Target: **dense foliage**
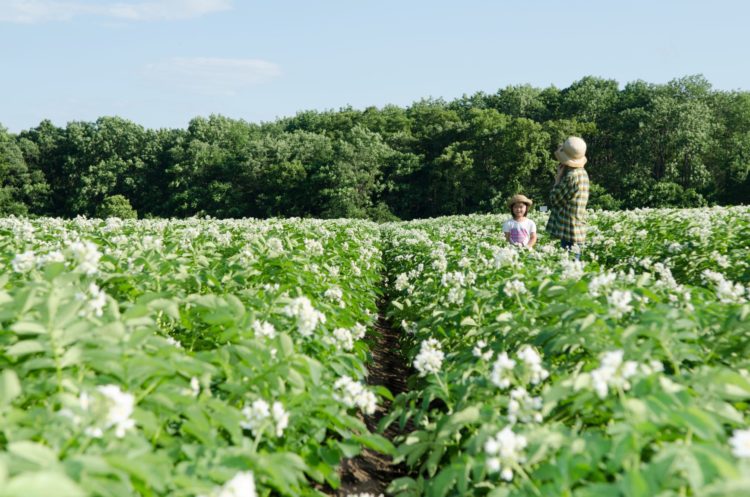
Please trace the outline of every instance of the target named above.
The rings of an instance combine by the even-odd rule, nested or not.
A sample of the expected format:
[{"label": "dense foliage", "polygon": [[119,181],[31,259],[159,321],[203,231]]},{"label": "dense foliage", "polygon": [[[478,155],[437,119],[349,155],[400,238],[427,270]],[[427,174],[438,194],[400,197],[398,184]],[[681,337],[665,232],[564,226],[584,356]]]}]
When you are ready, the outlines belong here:
[{"label": "dense foliage", "polygon": [[479,93],[452,101],[422,100],[410,106],[301,112],[295,116],[260,125],[218,116],[193,118],[186,129],[151,130],[117,117],[103,117],[94,122],[70,122],[62,129],[45,120],[36,127],[13,136],[0,127],[0,214],[29,214],[56,216],[97,215],[97,207],[107,198],[121,195],[140,216],[178,217],[205,214],[221,218],[291,216],[370,218],[380,220],[421,218],[442,215],[504,211],[504,200],[519,190],[543,204],[553,178],[555,165],[551,152],[568,134],[581,134],[589,143],[589,171],[593,183],[591,206],[606,208],[694,206],[710,203],[729,204],[750,203],[750,93],[716,91],[699,75],[660,85],[636,81],[619,88],[617,81],[586,77],[564,89],[512,85],[493,94]]},{"label": "dense foliage", "polygon": [[741,207],[729,209],[601,213],[591,219],[599,232],[584,264],[573,260],[545,237],[535,252],[507,246],[498,216],[456,217],[389,225],[385,230],[385,260],[392,299],[391,315],[404,331],[404,342],[415,369],[410,391],[398,396],[386,424],[397,423],[408,431],[399,439],[399,457],[415,474],[392,483],[391,490],[401,496],[609,496],[613,497],[688,496],[744,496],[750,494],[750,360],[750,294],[748,264],[750,209]]},{"label": "dense foliage", "polygon": [[0,412],[0,495],[4,497],[152,496],[241,495],[258,495],[315,496],[323,486],[338,487],[340,461],[368,447],[387,452],[392,448],[387,440],[368,431],[356,412],[372,413],[377,403],[376,391],[362,386],[368,349],[362,338],[373,319],[381,269],[378,228],[368,221],[119,221],[39,219],[31,222],[9,218],[0,220]]}]

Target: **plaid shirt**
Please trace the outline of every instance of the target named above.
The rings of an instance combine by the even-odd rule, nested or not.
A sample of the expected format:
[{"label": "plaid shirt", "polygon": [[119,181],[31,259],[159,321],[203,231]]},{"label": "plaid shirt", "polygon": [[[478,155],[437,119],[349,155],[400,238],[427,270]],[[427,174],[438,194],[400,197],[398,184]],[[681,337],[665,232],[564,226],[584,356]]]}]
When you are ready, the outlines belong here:
[{"label": "plaid shirt", "polygon": [[546,226],[546,230],[552,237],[573,243],[585,243],[586,227],[586,207],[589,195],[589,180],[588,175],[584,168],[566,168],[567,170],[558,184],[554,186],[550,194],[549,202],[551,209],[550,217]]}]

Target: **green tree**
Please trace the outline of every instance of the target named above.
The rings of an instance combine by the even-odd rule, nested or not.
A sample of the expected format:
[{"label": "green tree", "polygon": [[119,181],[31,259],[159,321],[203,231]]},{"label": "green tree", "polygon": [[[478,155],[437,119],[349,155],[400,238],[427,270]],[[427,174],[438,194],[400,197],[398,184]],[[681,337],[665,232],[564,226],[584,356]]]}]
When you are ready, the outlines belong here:
[{"label": "green tree", "polygon": [[28,209],[24,199],[32,181],[21,150],[16,143],[15,139],[4,127],[0,126],[0,215],[22,215],[27,213]]},{"label": "green tree", "polygon": [[96,217],[101,218],[117,217],[123,219],[137,219],[137,212],[132,207],[128,199],[122,195],[117,194],[110,196],[106,196],[99,206],[97,206],[95,213]]}]

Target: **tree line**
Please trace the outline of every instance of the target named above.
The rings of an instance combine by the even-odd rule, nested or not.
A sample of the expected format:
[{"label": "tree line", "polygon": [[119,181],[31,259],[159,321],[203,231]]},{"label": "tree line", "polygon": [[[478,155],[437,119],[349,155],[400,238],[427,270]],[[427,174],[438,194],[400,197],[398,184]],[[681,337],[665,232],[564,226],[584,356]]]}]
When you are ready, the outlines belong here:
[{"label": "tree line", "polygon": [[587,76],[564,89],[509,86],[492,94],[482,92],[452,100],[424,99],[409,106],[305,112],[268,123],[252,123],[216,115],[193,118],[186,129],[148,129],[120,117],[102,117],[94,122],[71,121],[63,129],[45,120],[36,127],[13,135],[0,125],[0,215],[102,216],[102,207],[126,214],[132,209],[141,217],[183,217],[202,214],[220,218],[290,216],[371,218],[376,220],[407,219],[480,212],[506,212],[505,200],[518,191],[544,204],[557,168],[552,152],[569,134],[581,135],[588,142],[588,170],[592,183],[591,206],[606,209],[748,203],[750,195],[750,91],[715,91],[703,76],[687,76],[661,85],[636,80],[621,87],[616,81]]}]

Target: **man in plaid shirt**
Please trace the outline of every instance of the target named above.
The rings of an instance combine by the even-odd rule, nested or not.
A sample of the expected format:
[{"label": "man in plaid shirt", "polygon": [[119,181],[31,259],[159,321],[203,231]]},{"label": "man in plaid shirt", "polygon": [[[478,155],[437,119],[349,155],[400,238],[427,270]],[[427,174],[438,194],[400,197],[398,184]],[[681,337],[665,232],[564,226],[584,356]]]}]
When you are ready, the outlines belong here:
[{"label": "man in plaid shirt", "polygon": [[581,138],[571,136],[554,152],[559,164],[555,184],[550,194],[549,202],[551,212],[546,228],[551,237],[560,238],[562,248],[570,249],[576,244],[579,248],[575,258],[580,259],[580,246],[585,242],[586,228],[586,207],[589,195],[589,178],[584,166],[588,160],[585,156],[586,144]]}]

